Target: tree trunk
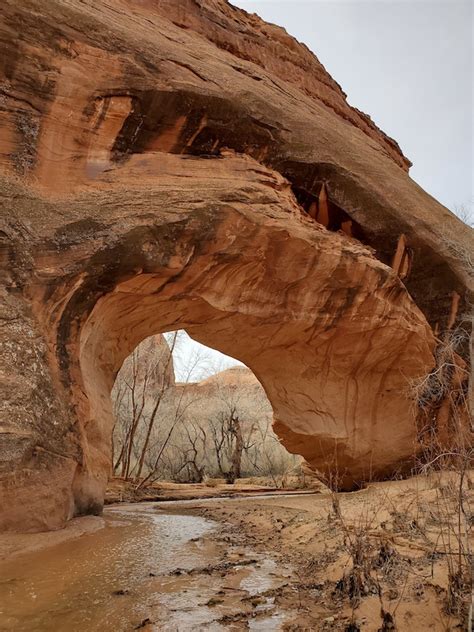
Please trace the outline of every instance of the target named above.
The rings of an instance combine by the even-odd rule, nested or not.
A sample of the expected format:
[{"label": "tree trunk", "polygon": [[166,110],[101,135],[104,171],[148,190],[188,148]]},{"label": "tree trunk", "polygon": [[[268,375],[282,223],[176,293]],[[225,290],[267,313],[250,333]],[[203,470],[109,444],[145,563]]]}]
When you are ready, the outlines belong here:
[{"label": "tree trunk", "polygon": [[161,388],[150,418],[144,443],[142,449],[137,473],[135,479],[136,484],[139,480],[142,472],[145,456],[149,443],[156,416],[165,391],[169,386],[166,382],[168,370],[173,356],[177,338],[177,331],[173,335],[172,343],[167,353],[167,359],[163,370],[161,380],[162,378]]},{"label": "tree trunk", "polygon": [[235,481],[235,480],[241,477],[241,465],[243,449],[244,445],[241,425],[238,415],[232,418],[233,433],[235,438],[235,444],[232,457],[231,469],[229,475],[229,481],[232,485]]}]

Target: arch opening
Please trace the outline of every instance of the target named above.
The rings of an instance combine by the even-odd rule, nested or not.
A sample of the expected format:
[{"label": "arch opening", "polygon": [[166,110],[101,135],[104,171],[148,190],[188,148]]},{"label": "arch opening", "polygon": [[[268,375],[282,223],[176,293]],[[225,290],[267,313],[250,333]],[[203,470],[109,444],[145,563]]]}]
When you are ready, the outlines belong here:
[{"label": "arch opening", "polygon": [[[406,391],[409,375],[392,367],[409,365],[408,371],[418,376],[431,361],[430,329],[395,274],[369,254],[355,262],[352,249],[364,248],[313,224],[305,236],[299,214],[294,216],[295,232],[283,228],[277,221],[263,226],[242,212],[227,208],[211,220],[208,211],[193,221],[150,227],[134,233],[132,253],[128,235],[115,248],[115,256],[126,258],[127,270],[122,270],[113,287],[96,301],[79,328],[78,368],[70,361],[69,373],[77,369],[77,380],[82,384],[75,404],[84,423],[86,457],[75,475],[75,511],[89,513],[97,498],[102,498],[110,463],[110,434],[113,422],[110,394],[117,374],[125,359],[146,336],[184,328],[194,339],[248,365],[264,388],[274,410],[274,429],[289,452],[302,455],[323,479],[342,489],[352,489],[371,479],[385,477],[389,472],[409,466],[416,448],[412,406]],[[397,426],[387,443],[387,427],[392,421]],[[417,361],[413,361],[413,348],[417,348]]]},{"label": "arch opening", "polygon": [[285,450],[271,428],[273,411],[262,386],[252,372],[243,364],[192,341],[184,331],[177,330],[163,335],[154,335],[142,341],[125,360],[116,378],[112,392],[114,423],[112,435],[111,488],[112,498],[122,489],[139,496],[160,488],[164,480],[166,489],[179,489],[179,493],[201,493],[202,487],[169,488],[169,483],[203,484],[221,489],[223,484],[248,484],[278,487],[303,483],[301,459]]},{"label": "arch opening", "polygon": [[[116,172],[102,174],[100,195],[85,193],[71,204],[61,203],[61,226],[40,237],[34,256],[36,273],[25,292],[34,320],[30,326],[46,343],[40,366],[48,369],[37,377],[52,394],[51,416],[61,420],[59,434],[51,423],[41,441],[48,448],[40,454],[46,466],[33,469],[40,491],[47,476],[55,482],[42,518],[49,528],[76,514],[101,512],[110,466],[110,436],[113,420],[110,393],[122,362],[145,337],[182,328],[196,340],[246,364],[266,391],[274,412],[274,430],[288,452],[301,455],[318,475],[339,489],[355,489],[368,480],[381,479],[411,467],[416,449],[416,412],[406,384],[432,370],[435,341],[430,326],[391,267],[381,262],[363,245],[340,231],[333,232],[303,216],[288,181],[249,158],[230,153],[213,163],[212,173],[201,158],[165,154],[134,156],[119,169],[128,182],[126,191],[116,186]],[[12,489],[22,489],[27,499],[33,486],[30,470]],[[34,436],[24,449],[37,444]],[[139,193],[147,186],[146,198]],[[101,209],[96,216],[89,209]]]}]

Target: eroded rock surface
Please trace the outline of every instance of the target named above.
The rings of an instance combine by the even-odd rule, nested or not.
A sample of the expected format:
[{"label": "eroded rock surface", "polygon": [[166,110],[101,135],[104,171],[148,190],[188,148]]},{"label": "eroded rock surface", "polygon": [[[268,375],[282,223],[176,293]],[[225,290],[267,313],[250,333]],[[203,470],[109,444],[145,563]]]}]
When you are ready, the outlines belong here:
[{"label": "eroded rock surface", "polygon": [[[2,298],[1,333],[2,388],[0,514],[1,528],[29,530],[58,527],[75,514],[100,512],[109,468],[112,415],[110,392],[118,369],[136,345],[149,335],[184,327],[193,338],[247,363],[264,387],[274,410],[275,430],[288,450],[301,454],[325,479],[345,489],[410,469],[419,450],[416,406],[408,384],[432,371],[438,335],[462,322],[474,289],[468,262],[473,246],[472,231],[415,184],[407,174],[409,162],[368,117],[347,105],[344,95],[314,56],[283,31],[220,0],[109,0],[4,0],[0,8],[0,150]],[[428,418],[436,434],[436,409]]]}]

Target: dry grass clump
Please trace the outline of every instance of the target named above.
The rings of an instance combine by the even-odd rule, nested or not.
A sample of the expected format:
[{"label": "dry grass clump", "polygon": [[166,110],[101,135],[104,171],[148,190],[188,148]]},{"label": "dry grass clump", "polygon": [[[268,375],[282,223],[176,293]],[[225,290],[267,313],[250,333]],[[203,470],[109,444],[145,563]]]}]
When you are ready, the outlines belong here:
[{"label": "dry grass clump", "polygon": [[214,488],[220,485],[220,484],[224,484],[226,482],[222,479],[219,479],[215,478],[205,477],[203,481],[203,482],[206,486],[207,487]]},{"label": "dry grass clump", "polygon": [[373,595],[378,596],[380,603],[381,631],[396,630],[393,614],[384,608],[382,596],[384,591],[382,581],[395,576],[395,571],[400,565],[400,557],[387,540],[379,541],[374,539],[373,535],[379,525],[378,515],[381,507],[368,502],[364,504],[356,519],[349,520],[345,515],[341,507],[339,494],[332,493],[332,509],[334,517],[343,532],[343,544],[349,559],[348,567],[341,578],[336,583],[333,594],[348,599],[352,609],[352,618],[345,630],[360,630],[356,618],[356,611],[364,598]]}]

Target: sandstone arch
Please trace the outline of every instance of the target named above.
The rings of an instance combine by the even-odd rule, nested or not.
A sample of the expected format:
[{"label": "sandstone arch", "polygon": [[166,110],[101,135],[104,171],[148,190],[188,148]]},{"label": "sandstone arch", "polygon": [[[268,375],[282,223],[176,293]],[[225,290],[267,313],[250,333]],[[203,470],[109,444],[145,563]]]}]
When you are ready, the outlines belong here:
[{"label": "sandstone arch", "polygon": [[[276,430],[287,448],[303,455],[313,467],[345,489],[410,468],[417,445],[416,410],[408,394],[407,383],[433,370],[436,340],[432,327],[458,323],[472,293],[472,278],[459,250],[469,251],[473,240],[467,228],[408,178],[408,160],[369,119],[346,104],[343,93],[310,53],[276,27],[271,27],[220,0],[94,3],[29,0],[21,4],[8,0],[1,6],[5,80],[2,85],[1,155],[3,298],[2,330],[3,396],[1,498],[3,528],[56,528],[72,515],[100,511],[109,460],[111,417],[109,393],[119,366],[136,344],[149,335],[182,327],[202,343],[242,360],[260,378],[274,409]],[[402,280],[390,266],[402,235],[411,257]],[[454,317],[451,308],[453,291],[460,299]],[[228,51],[223,51],[222,24],[227,32]],[[259,65],[262,54],[268,60],[267,71]],[[14,36],[21,22],[19,43]]]}]

